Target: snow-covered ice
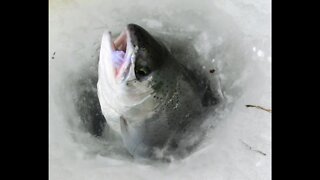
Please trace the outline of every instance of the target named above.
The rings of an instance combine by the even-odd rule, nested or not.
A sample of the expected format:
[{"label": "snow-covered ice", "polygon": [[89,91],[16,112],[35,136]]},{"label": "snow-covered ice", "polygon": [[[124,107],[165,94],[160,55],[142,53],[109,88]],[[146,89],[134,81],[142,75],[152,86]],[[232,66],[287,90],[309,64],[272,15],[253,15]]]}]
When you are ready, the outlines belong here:
[{"label": "snow-covered ice", "polygon": [[[51,180],[112,179],[167,179],[264,180],[271,180],[271,113],[255,108],[246,108],[247,104],[257,105],[267,108],[271,108],[271,24],[271,0],[205,0],[201,1],[185,0],[164,0],[160,1],[144,0],[119,0],[115,1],[107,0],[51,0],[50,5],[50,12],[49,21],[50,25],[49,68],[50,81],[49,96],[49,176]],[[198,150],[186,158],[167,164],[137,162],[126,156],[125,151],[120,143],[113,140],[105,141],[100,140],[83,131],[80,124],[79,116],[75,110],[73,99],[76,90],[69,87],[79,77],[73,76],[96,71],[91,62],[97,60],[100,41],[103,32],[108,29],[115,33],[120,32],[127,23],[136,23],[155,33],[159,33],[163,38],[170,37],[187,40],[187,45],[192,46],[201,57],[197,59],[201,67],[208,71],[214,67],[218,67],[214,73],[219,74],[224,95],[226,99],[226,107],[219,110],[218,117],[219,121],[214,128],[210,131]],[[54,53],[54,59],[50,58]]]}]

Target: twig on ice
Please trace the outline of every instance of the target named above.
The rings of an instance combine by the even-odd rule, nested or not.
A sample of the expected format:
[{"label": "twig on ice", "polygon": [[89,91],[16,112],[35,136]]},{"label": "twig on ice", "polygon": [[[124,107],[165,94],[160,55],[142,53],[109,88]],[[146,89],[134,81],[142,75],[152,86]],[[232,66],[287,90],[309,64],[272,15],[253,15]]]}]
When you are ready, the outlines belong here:
[{"label": "twig on ice", "polygon": [[54,58],[56,52],[54,52],[51,58],[51,59],[55,59]]},{"label": "twig on ice", "polygon": [[254,107],[268,112],[271,113],[271,109],[267,109],[263,107],[254,105],[246,105],[246,107]]},{"label": "twig on ice", "polygon": [[251,146],[246,143],[240,139],[241,142],[247,147],[251,150],[261,154],[265,156],[266,156],[266,153],[263,152],[259,150],[255,149]]}]

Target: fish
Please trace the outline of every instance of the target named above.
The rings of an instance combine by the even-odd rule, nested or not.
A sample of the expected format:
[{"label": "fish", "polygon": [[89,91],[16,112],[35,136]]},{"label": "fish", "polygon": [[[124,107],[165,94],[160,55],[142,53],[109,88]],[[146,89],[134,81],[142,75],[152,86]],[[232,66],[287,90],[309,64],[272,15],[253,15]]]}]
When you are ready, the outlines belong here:
[{"label": "fish", "polygon": [[154,159],[164,159],[170,157],[183,157],[196,147],[202,139],[199,132],[203,130],[202,126],[204,121],[214,109],[220,104],[222,96],[218,86],[213,86],[204,76],[198,77],[196,73],[188,68],[175,57],[168,46],[157,37],[150,34],[147,30],[136,24],[128,24],[118,37],[113,41],[111,31],[105,31],[102,36],[99,59],[98,72],[97,92],[100,105],[101,111],[106,120],[109,127],[116,133],[120,135],[124,145],[129,153],[135,157]]}]

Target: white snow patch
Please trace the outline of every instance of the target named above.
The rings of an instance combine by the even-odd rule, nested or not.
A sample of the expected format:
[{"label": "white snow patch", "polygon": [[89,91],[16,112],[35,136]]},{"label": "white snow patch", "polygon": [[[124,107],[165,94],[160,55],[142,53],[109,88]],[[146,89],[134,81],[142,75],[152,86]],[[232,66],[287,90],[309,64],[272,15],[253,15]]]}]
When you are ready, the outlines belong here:
[{"label": "white snow patch", "polygon": [[[270,0],[205,0],[200,2],[191,0],[167,0],[159,1],[137,0],[133,1],[125,0],[112,1],[98,0],[73,0],[67,1],[58,0],[50,2],[50,14],[49,19],[50,35],[50,55],[56,52],[54,60],[49,58],[50,74],[49,95],[49,180],[120,179],[208,179],[271,180],[271,114],[262,110],[244,107],[248,104],[258,105],[271,109],[271,60],[269,43],[271,34],[270,25]],[[120,32],[127,23],[136,23],[160,33],[188,40],[201,56],[201,65],[210,69],[214,63],[218,70],[214,73],[219,73],[223,92],[226,99],[226,105],[224,109],[218,110],[219,114],[216,118],[222,119],[217,126],[209,132],[205,141],[195,153],[180,161],[174,161],[168,165],[146,164],[133,160],[121,154],[125,152],[120,143],[100,141],[79,129],[79,118],[72,103],[73,92],[68,90],[71,80],[70,73],[76,73],[85,70],[94,70],[89,64],[98,58],[98,52],[102,33],[107,29],[115,33]],[[266,154],[265,156],[249,149],[241,141]],[[257,58],[264,59],[263,61],[252,61]]]}]

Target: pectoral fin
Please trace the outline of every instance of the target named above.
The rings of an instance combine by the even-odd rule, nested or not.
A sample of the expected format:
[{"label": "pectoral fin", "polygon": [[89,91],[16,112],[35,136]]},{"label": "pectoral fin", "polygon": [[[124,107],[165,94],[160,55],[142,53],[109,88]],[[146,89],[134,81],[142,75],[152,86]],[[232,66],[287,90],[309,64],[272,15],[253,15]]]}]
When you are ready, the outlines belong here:
[{"label": "pectoral fin", "polygon": [[129,121],[128,121],[122,116],[120,116],[120,122],[122,141],[123,139],[124,144],[129,152],[134,156],[141,156],[142,154],[146,154],[147,149],[142,142],[142,137],[139,132],[139,130],[131,126],[130,125]]},{"label": "pectoral fin", "polygon": [[[141,131],[144,131],[138,127],[130,125],[130,121],[128,121],[122,116],[120,116],[120,123],[122,139],[124,143],[125,146],[129,152],[129,153],[135,157],[142,157],[155,158],[159,158],[158,155],[154,154],[155,153],[154,149],[157,147],[156,144],[151,144],[147,145],[142,141],[147,139],[141,133]],[[161,158],[163,158],[162,155]]]},{"label": "pectoral fin", "polygon": [[129,134],[128,130],[129,131],[128,123],[126,119],[122,116],[120,116],[120,121],[121,133],[124,135],[128,135]]},{"label": "pectoral fin", "polygon": [[134,132],[130,126],[127,120],[122,116],[120,116],[120,124],[121,134],[123,142],[127,149],[130,153],[130,154],[134,155],[135,147],[136,149],[137,144],[140,144],[137,141],[136,136]]}]

